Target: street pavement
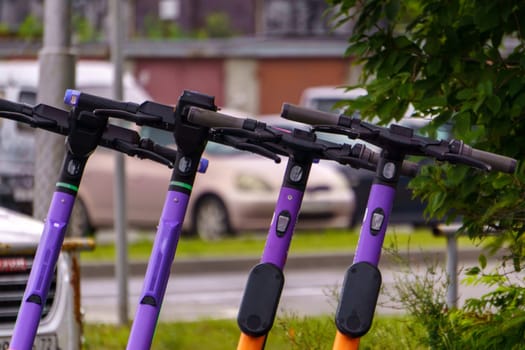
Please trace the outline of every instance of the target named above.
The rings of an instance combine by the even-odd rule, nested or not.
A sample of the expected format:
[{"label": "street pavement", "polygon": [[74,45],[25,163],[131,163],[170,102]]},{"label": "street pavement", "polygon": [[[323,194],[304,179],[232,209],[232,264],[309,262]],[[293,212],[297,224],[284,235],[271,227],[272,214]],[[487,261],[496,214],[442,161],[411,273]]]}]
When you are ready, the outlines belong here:
[{"label": "street pavement", "polygon": [[[179,273],[176,262],[169,280],[160,315],[160,321],[192,321],[202,319],[232,319],[236,318],[246,282],[248,277],[249,267],[241,271],[201,271],[197,273]],[[307,267],[285,268],[285,283],[279,305],[278,316],[290,315],[305,316],[331,315],[335,314],[336,296],[340,289],[348,264],[331,267]],[[85,321],[91,323],[116,323],[118,299],[117,283],[113,277],[93,277],[81,279],[81,301]],[[385,315],[403,313],[402,305],[391,297],[393,288],[400,279],[404,281],[425,276],[426,268],[424,264],[414,265],[409,273],[392,263],[381,265],[382,289],[376,310],[377,314]],[[130,276],[129,281],[128,309],[130,318],[133,318],[142,288],[143,276]],[[471,286],[460,284],[458,290],[458,304],[461,305],[467,298],[480,296],[488,291],[485,286]],[[446,280],[441,269],[441,275],[434,276],[438,281],[433,289],[438,290],[439,283]]]},{"label": "street pavement", "polygon": [[[215,257],[181,258],[176,256],[171,270],[171,274],[163,304],[160,321],[180,321],[197,320],[203,318],[235,318],[250,269],[259,262],[260,256],[238,257]],[[320,315],[329,315],[335,313],[336,297],[342,283],[346,270],[352,264],[353,253],[332,252],[312,254],[298,254],[291,251],[285,267],[285,283],[279,306],[278,315],[294,314],[299,316]],[[392,300],[389,293],[395,285],[399,278],[415,278],[426,273],[428,264],[435,264],[445,270],[448,257],[445,237],[442,248],[407,252],[402,252],[395,256],[388,252],[383,252],[379,266],[382,276],[382,289],[376,310],[380,314],[389,314],[403,312],[400,304]],[[84,317],[87,322],[117,322],[117,308],[118,292],[115,277],[114,262],[83,262],[81,264],[81,302],[84,313]],[[132,319],[141,290],[148,261],[130,261],[128,279],[128,308]],[[468,249],[460,248],[457,252],[457,260],[458,270],[475,264],[481,251],[477,249]],[[460,306],[466,298],[477,297],[488,291],[482,286],[468,286],[459,284],[457,299]],[[410,275],[404,272],[409,265],[412,270]],[[107,235],[98,238],[107,240],[114,239]],[[400,265],[400,259],[406,263]]]}]

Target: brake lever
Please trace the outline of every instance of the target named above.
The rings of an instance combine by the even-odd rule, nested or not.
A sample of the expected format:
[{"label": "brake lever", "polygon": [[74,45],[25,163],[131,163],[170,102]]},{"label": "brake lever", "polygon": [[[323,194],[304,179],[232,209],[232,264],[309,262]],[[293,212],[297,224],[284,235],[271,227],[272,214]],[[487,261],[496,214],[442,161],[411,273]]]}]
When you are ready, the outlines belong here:
[{"label": "brake lever", "polygon": [[6,111],[0,111],[0,114],[9,119],[27,124],[34,128],[38,127],[40,128],[49,129],[53,128],[58,127],[58,123],[54,120],[42,118],[37,115],[30,116],[22,113]]},{"label": "brake lever", "polygon": [[21,113],[5,111],[0,111],[0,115],[4,116],[4,117],[15,121],[24,123],[28,124],[32,127],[36,127],[34,120],[35,119],[31,117]]},{"label": "brake lever", "polygon": [[[280,163],[281,159],[279,156],[267,147],[261,146],[257,144],[248,142],[252,140],[248,137],[238,136],[229,135],[222,132],[211,132],[209,140],[216,143],[223,144],[242,150],[252,152],[271,159],[276,163]],[[228,134],[230,130],[234,130],[232,134],[236,134],[236,129],[228,129]],[[217,129],[217,131],[223,131],[222,127],[221,129]]]},{"label": "brake lever", "polygon": [[129,112],[123,110],[109,109],[95,109],[92,113],[96,115],[103,116],[112,117],[136,123],[138,125],[147,125],[153,123],[161,122],[162,118],[158,116],[149,115],[145,114],[137,114]]},{"label": "brake lever", "polygon": [[237,148],[255,153],[268,158],[272,159],[275,163],[279,163],[281,162],[281,158],[275,153],[263,147],[256,144],[246,143],[241,143],[236,145]]},{"label": "brake lever", "polygon": [[143,148],[139,146],[117,139],[113,143],[115,149],[119,151],[127,154],[131,156],[136,156],[142,159],[149,159],[165,165],[169,167],[169,168],[173,168],[173,162],[169,159],[151,150]]},{"label": "brake lever", "polygon": [[438,160],[445,160],[452,159],[457,162],[460,161],[470,161],[469,165],[470,164],[475,164],[474,166],[481,169],[486,169],[487,165],[490,169],[492,167],[482,162],[467,156],[463,156],[454,151],[454,149],[450,150],[448,142],[440,141],[436,142],[427,144],[421,147],[421,151],[422,155],[432,157]]},{"label": "brake lever", "polygon": [[459,155],[452,153],[447,153],[444,155],[444,159],[452,163],[458,163],[466,165],[486,171],[489,171],[493,168],[488,164],[469,157]]},{"label": "brake lever", "polygon": [[140,141],[140,148],[145,149],[147,149],[154,152],[163,157],[170,160],[173,164],[175,162],[177,154],[177,151],[173,149],[159,145],[152,140],[148,138],[142,138]]},{"label": "brake lever", "polygon": [[33,119],[33,124],[31,124],[31,126],[46,129],[54,128],[59,126],[57,122],[57,121],[44,118],[41,117],[37,115],[35,115]]},{"label": "brake lever", "polygon": [[343,164],[346,164],[354,168],[359,169],[364,169],[372,171],[376,171],[376,164],[371,163],[361,159],[348,156],[343,156],[345,157],[338,158],[342,160]]},{"label": "brake lever", "polygon": [[315,132],[324,132],[346,136],[352,139],[356,139],[360,137],[360,133],[353,130],[349,128],[340,126],[324,125],[318,125],[311,128]]},{"label": "brake lever", "polygon": [[269,134],[264,136],[259,128],[254,131],[238,128],[214,128],[211,133],[216,133],[228,136],[240,137],[253,140],[257,142],[275,142],[281,140],[281,135],[276,133],[272,129],[266,128],[263,130]]},{"label": "brake lever", "polygon": [[325,150],[324,154],[327,159],[335,161],[341,164],[348,165],[354,168],[359,169],[361,168],[373,171],[377,170],[376,169],[376,165],[372,163],[367,161],[351,155],[352,153],[353,147],[344,143],[340,148],[329,148]]}]

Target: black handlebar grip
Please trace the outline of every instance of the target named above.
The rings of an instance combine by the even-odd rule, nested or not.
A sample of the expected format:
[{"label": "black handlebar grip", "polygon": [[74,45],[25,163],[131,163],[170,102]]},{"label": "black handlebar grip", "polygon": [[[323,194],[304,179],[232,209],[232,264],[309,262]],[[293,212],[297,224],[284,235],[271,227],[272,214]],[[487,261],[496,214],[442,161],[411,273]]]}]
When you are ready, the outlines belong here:
[{"label": "black handlebar grip", "polygon": [[292,104],[284,103],[282,106],[281,117],[290,120],[312,125],[338,125],[340,116],[336,114],[321,111],[297,106]]},{"label": "black handlebar grip", "polygon": [[508,157],[488,152],[476,149],[466,145],[463,145],[460,154],[466,156],[473,158],[487,164],[491,166],[493,170],[509,173],[513,173],[516,168],[517,162],[515,159]]},{"label": "black handlebar grip", "polygon": [[212,128],[242,128],[246,119],[233,117],[232,116],[204,109],[192,106],[189,111],[187,118],[189,122],[199,125]]},{"label": "black handlebar grip", "polygon": [[132,113],[136,113],[141,105],[135,103],[118,101],[94,95],[81,92],[76,90],[68,89],[65,94],[64,99],[64,103],[70,106],[74,106],[84,110],[88,110],[92,111],[96,109],[106,109],[123,110]]},{"label": "black handlebar grip", "polygon": [[32,116],[33,112],[33,108],[31,106],[21,103],[17,103],[3,99],[0,99],[0,111],[11,112],[20,113],[25,115]]}]

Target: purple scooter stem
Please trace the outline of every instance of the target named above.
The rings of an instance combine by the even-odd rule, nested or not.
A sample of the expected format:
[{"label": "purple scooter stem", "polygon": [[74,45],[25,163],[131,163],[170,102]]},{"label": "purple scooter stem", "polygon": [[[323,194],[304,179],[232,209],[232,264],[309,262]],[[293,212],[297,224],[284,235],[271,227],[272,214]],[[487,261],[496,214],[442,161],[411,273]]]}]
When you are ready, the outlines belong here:
[{"label": "purple scooter stem", "polygon": [[378,184],[372,184],[366,210],[353,262],[355,263],[362,262],[367,262],[377,267],[379,262],[383,243],[387,226],[393,203],[395,194],[395,188],[386,185]]},{"label": "purple scooter stem", "polygon": [[239,310],[237,320],[238,326],[242,332],[238,345],[238,350],[263,350],[265,342],[261,341],[261,337],[265,338],[272,328],[284,283],[284,275],[283,270],[286,262],[291,241],[299,213],[308,177],[313,160],[307,157],[299,161],[290,157],[287,166],[265,245],[261,260],[251,271],[248,278]]},{"label": "purple scooter stem", "polygon": [[[169,186],[147,269],[142,291],[127,345],[127,349],[140,350],[146,350],[150,349],[161,308],[177,246],[180,237],[184,218],[197,172],[206,170],[207,162],[202,162],[201,157],[206,145],[209,135],[207,128],[196,127],[181,121],[173,131],[177,147],[177,153]],[[185,91],[178,101],[175,113],[169,112],[165,117],[169,121],[183,120],[183,113],[188,106],[197,105],[207,109],[216,110],[213,97],[202,94]]]},{"label": "purple scooter stem", "polygon": [[32,349],[43,309],[47,296],[55,265],[59,255],[72,209],[74,204],[75,196],[67,193],[56,191],[53,195],[42,235],[36,253],[20,309],[17,318],[10,344],[10,350],[28,350]]},{"label": "purple scooter stem", "polygon": [[170,269],[173,262],[182,227],[183,220],[185,215],[189,199],[189,195],[175,191],[168,191],[159,223],[151,256],[149,260],[144,282],[143,288],[128,342],[127,349],[150,349],[157,322],[160,312],[170,273]]},{"label": "purple scooter stem", "polygon": [[394,199],[400,171],[403,159],[387,159],[382,155],[378,165],[374,182],[371,189],[353,263],[346,272],[335,317],[335,321],[337,328],[336,339],[334,343],[334,350],[345,349],[355,349],[359,342],[355,340],[368,332],[371,326],[381,285],[381,274],[378,268],[382,247]]},{"label": "purple scooter stem", "polygon": [[262,256],[261,263],[271,263],[282,269],[284,268],[295,225],[302,201],[304,193],[295,189],[286,187],[282,187],[280,191],[278,199]]}]

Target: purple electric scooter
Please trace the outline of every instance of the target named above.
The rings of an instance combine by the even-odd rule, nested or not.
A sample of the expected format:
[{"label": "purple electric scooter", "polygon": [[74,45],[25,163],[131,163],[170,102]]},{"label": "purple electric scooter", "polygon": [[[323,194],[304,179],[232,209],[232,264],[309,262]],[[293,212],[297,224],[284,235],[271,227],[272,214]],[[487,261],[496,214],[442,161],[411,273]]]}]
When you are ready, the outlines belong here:
[{"label": "purple electric scooter", "polygon": [[[76,91],[69,91],[66,95],[66,103],[85,109],[119,118],[167,131],[173,132],[177,146],[177,158],[149,262],[139,303],[128,341],[128,349],[150,349],[156,326],[180,234],[183,221],[197,168],[192,166],[200,157],[208,139],[220,143],[251,151],[279,162],[280,158],[273,152],[264,147],[258,146],[262,139],[254,140],[235,130],[216,132],[209,132],[209,127],[188,123],[186,115],[191,106],[203,108],[212,111],[216,109],[212,97],[195,92],[186,91],[179,100],[175,111],[170,107],[147,101],[141,104],[123,103]],[[280,138],[274,132],[270,138]]]},{"label": "purple electric scooter", "polygon": [[36,253],[10,344],[11,350],[28,350],[32,348],[54,271],[85,165],[90,155],[98,145],[143,158],[149,158],[172,166],[173,150],[155,145],[151,141],[141,139],[135,131],[107,123],[108,117],[75,110],[69,112],[42,104],[33,107],[0,99],[0,117],[8,118],[63,135],[67,135],[66,154],[55,192],[52,198],[42,235]]},{"label": "purple electric scooter", "polygon": [[[238,325],[242,332],[237,349],[248,350],[263,349],[269,332],[273,324],[284,282],[284,269],[294,229],[296,224],[312,163],[318,159],[330,159],[359,168],[375,169],[376,154],[359,143],[353,146],[337,144],[317,139],[313,132],[297,129],[290,132],[277,129],[252,119],[240,119],[223,114],[191,107],[187,118],[191,122],[214,128],[216,140],[222,133],[246,136],[246,143],[256,144],[278,154],[288,156],[288,163],[264,249],[260,262],[250,272],[238,314]],[[418,165],[406,162],[407,173],[414,174]]]},{"label": "purple electric scooter", "polygon": [[516,160],[511,158],[475,149],[458,140],[442,141],[415,135],[412,129],[394,124],[387,128],[367,123],[355,118],[284,104],[281,117],[317,126],[317,130],[349,135],[353,139],[357,133],[359,138],[382,148],[373,185],[371,189],[363,223],[353,263],[347,271],[342,287],[340,299],[335,318],[337,329],[333,350],[358,349],[360,337],[366,334],[371,327],[381,283],[381,274],[378,268],[379,259],[400,173],[400,166],[405,156],[410,155],[430,157],[442,161],[467,165],[488,171],[493,170],[510,173],[515,172]]},{"label": "purple electric scooter", "polygon": [[[212,139],[213,141],[251,151],[270,158],[277,162],[281,159],[274,153],[263,147],[258,146],[257,142],[238,134],[234,129],[229,132],[224,130],[220,133],[208,133],[208,127],[187,123],[185,115],[189,106],[203,107],[207,110],[216,110],[213,99],[194,92],[186,92],[180,99],[174,114],[173,109],[168,107],[149,102],[138,105],[109,100],[95,96],[74,91],[69,91],[66,95],[66,103],[73,104],[78,108],[107,113],[111,116],[169,131],[174,132],[178,155],[168,193],[156,235],[145,278],[143,289],[128,341],[128,349],[150,349],[160,310],[176,249],[196,170],[188,167],[191,163],[200,158],[207,140]],[[272,134],[271,139],[278,138],[278,134]],[[154,117],[162,117],[162,123]],[[192,158],[188,158],[186,154],[193,154]],[[293,213],[299,209],[290,209]]]},{"label": "purple electric scooter", "polygon": [[81,109],[104,114],[134,122],[140,125],[145,125],[173,132],[177,147],[173,170],[150,257],[147,267],[142,290],[128,341],[127,349],[149,349],[152,343],[155,330],[179,239],[181,234],[183,222],[197,171],[204,172],[206,164],[199,163],[208,139],[208,128],[191,125],[185,121],[185,115],[189,106],[197,106],[208,109],[216,110],[213,97],[195,92],[185,91],[179,99],[176,108],[149,101],[140,104],[116,101],[72,90],[67,90],[65,98],[65,103]]}]

